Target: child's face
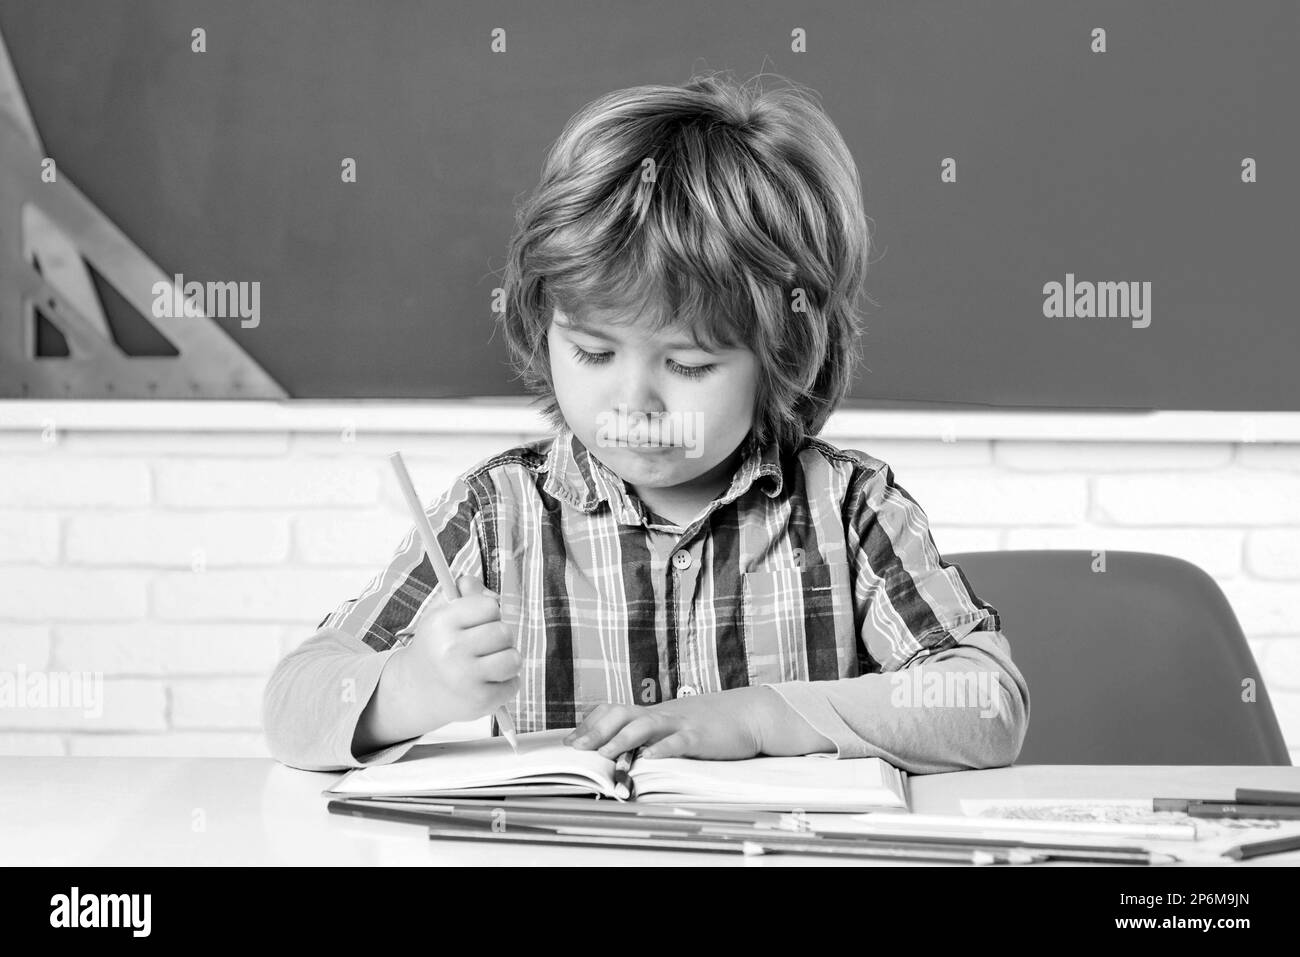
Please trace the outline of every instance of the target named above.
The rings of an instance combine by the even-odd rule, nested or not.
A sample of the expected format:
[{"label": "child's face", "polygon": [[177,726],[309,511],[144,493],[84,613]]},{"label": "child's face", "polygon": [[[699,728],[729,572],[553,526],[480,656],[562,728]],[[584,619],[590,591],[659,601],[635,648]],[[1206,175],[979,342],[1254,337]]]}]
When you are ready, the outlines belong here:
[{"label": "child's face", "polygon": [[[637,325],[592,322],[593,328],[581,331],[570,324],[567,316],[556,310],[549,331],[549,352],[555,396],[566,422],[585,447],[635,489],[676,489],[687,492],[694,483],[712,485],[730,480],[729,460],[751,427],[756,394],[758,360],[747,347],[708,352],[694,345],[688,331],[669,327],[649,335]],[[636,448],[638,444],[658,447]]]}]

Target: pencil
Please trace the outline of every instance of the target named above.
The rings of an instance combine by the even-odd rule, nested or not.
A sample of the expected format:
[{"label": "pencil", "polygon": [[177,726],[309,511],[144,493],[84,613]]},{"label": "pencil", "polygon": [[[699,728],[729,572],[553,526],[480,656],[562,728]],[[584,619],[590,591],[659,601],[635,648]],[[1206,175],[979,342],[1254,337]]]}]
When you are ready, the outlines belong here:
[{"label": "pencil", "polygon": [[1224,856],[1238,860],[1248,859],[1268,854],[1281,853],[1289,851],[1300,850],[1300,834],[1294,834],[1285,837],[1267,840],[1246,843],[1234,846],[1225,851]]},{"label": "pencil", "polygon": [[629,773],[630,769],[639,749],[632,751],[626,751],[620,754],[616,760],[613,775],[616,796],[625,800],[630,799],[634,792],[634,783]]},{"label": "pencil", "polygon": [[1273,790],[1237,788],[1234,803],[1243,804],[1299,805],[1300,805],[1300,792]]},{"label": "pencil", "polygon": [[[661,818],[727,823],[750,823],[775,828],[788,827],[782,823],[792,816],[778,812],[729,810],[708,808],[687,809],[671,804],[648,804],[589,798],[569,798],[549,796],[488,798],[465,796],[454,797],[385,795],[378,800],[417,805],[431,804],[435,805],[515,809],[570,810],[597,815]],[[372,796],[350,794],[349,799],[367,800]]]},{"label": "pencil", "polygon": [[410,823],[468,829],[487,827],[494,830],[531,833],[540,831],[569,835],[627,836],[758,843],[772,850],[796,845],[800,847],[863,847],[944,855],[980,853],[1014,863],[1031,863],[1020,858],[1119,864],[1147,864],[1168,862],[1174,858],[1153,854],[1140,847],[1091,848],[1008,839],[1004,840],[872,835],[860,833],[786,833],[764,826],[692,821],[688,819],[643,818],[627,815],[593,815],[579,811],[509,810],[469,807],[459,802],[440,806],[419,805],[420,810],[372,800],[339,799],[328,802],[330,812]]},{"label": "pencil", "polygon": [[[456,582],[444,556],[399,452],[392,452],[389,457],[424,544],[424,548],[446,597],[450,601],[460,597]],[[503,704],[497,710],[495,716],[498,725],[513,751],[518,753],[515,725]]]},{"label": "pencil", "polygon": [[1207,802],[1191,802],[1187,810],[1188,815],[1194,817],[1219,817],[1281,819],[1300,820],[1300,806],[1290,805],[1261,805]]},{"label": "pencil", "polygon": [[763,840],[738,839],[718,835],[689,837],[653,831],[614,833],[563,833],[537,830],[494,831],[474,825],[466,827],[429,827],[429,839],[471,840],[561,845],[585,844],[609,847],[636,847],[653,850],[739,851],[747,856],[771,853],[828,855],[966,864],[1033,863],[1039,858],[1031,854],[996,854],[985,851],[940,848],[924,849],[870,844],[819,842],[784,843],[776,844]]}]

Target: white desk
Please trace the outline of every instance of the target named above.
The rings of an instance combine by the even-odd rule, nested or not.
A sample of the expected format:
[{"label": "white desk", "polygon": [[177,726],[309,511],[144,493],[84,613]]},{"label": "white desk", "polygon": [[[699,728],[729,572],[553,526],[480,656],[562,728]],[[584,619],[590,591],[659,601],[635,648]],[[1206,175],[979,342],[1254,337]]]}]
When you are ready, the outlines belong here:
[{"label": "white desk", "polygon": [[[0,864],[65,866],[232,865],[673,865],[788,866],[792,864],[838,866],[879,863],[865,860],[786,855],[751,857],[733,854],[526,846],[428,840],[418,826],[329,815],[321,793],[339,774],[296,771],[268,759],[87,757],[0,757]],[[914,812],[959,814],[961,798],[1073,798],[1230,797],[1236,787],[1300,790],[1300,767],[1140,767],[1028,766],[912,777],[910,784]],[[1300,864],[1300,851],[1230,866]]]}]

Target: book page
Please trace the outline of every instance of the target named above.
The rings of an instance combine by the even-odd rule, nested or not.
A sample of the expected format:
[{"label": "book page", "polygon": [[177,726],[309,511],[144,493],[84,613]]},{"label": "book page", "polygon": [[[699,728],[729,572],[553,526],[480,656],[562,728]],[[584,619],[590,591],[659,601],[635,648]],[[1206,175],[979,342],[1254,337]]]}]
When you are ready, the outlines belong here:
[{"label": "book page", "polygon": [[636,800],[656,800],[655,795],[678,795],[683,800],[770,804],[809,809],[827,805],[851,808],[886,807],[906,807],[901,772],[877,757],[833,761],[814,755],[790,757],[762,757],[733,761],[720,761],[683,758],[638,759],[630,772],[636,785]]},{"label": "book page", "polygon": [[572,784],[578,781],[591,783],[589,790],[612,795],[614,762],[595,751],[578,750],[561,743],[570,730],[566,728],[518,734],[519,753],[515,754],[504,736],[415,745],[399,761],[386,765],[357,769],[345,776],[326,793],[352,794],[409,794],[532,783]]}]

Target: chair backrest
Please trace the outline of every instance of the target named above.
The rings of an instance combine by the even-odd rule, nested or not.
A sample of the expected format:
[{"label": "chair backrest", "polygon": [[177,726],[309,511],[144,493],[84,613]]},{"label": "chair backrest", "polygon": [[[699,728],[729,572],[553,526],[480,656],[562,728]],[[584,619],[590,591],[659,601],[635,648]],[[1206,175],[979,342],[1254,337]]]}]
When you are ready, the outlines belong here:
[{"label": "chair backrest", "polygon": [[1129,551],[1029,550],[948,554],[943,560],[958,565],[976,594],[998,610],[1013,659],[1028,681],[1031,720],[1017,764],[1290,765],[1289,755],[1260,673],[1234,613],[1217,583],[1198,566],[1171,556]]}]

